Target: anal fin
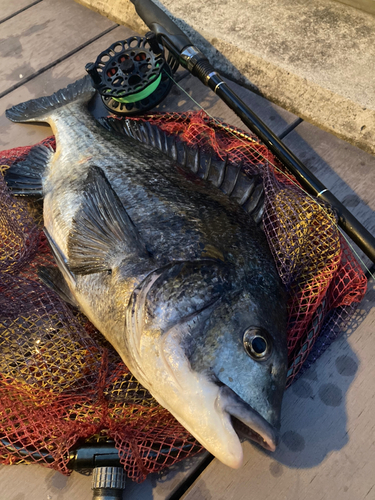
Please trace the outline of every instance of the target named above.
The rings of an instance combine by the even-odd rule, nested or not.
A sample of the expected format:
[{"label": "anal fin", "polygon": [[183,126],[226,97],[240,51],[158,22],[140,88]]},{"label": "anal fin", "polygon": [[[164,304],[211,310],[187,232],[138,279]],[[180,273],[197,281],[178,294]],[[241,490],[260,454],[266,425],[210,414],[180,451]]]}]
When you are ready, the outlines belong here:
[{"label": "anal fin", "polygon": [[31,149],[26,159],[11,166],[5,173],[5,181],[14,194],[32,196],[43,196],[43,176],[48,165],[54,154],[53,149],[44,145],[37,145]]}]

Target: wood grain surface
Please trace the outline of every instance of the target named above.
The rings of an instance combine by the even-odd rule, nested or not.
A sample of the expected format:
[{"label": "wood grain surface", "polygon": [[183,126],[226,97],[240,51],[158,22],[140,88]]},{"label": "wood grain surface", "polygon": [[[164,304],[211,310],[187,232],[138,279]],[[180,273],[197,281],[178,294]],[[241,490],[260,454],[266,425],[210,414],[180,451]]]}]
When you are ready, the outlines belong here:
[{"label": "wood grain surface", "polygon": [[1,26],[0,52],[2,60],[2,77],[0,81],[0,96],[7,92],[27,79],[37,74],[51,64],[55,63],[110,28],[116,26],[113,22],[79,5],[72,0],[44,0],[6,21]]},{"label": "wood grain surface", "polygon": [[12,16],[16,15],[22,11],[41,1],[42,0],[19,0],[15,1],[7,0],[0,0],[0,23],[7,19],[8,19]]}]

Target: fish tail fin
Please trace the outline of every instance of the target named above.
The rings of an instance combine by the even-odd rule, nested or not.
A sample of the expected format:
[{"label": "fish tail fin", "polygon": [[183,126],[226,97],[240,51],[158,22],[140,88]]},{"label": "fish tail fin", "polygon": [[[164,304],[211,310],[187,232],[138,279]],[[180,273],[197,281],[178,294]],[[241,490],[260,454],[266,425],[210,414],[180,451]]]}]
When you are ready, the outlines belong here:
[{"label": "fish tail fin", "polygon": [[30,100],[14,106],[6,111],[7,118],[14,122],[41,122],[46,121],[53,111],[75,101],[88,102],[94,94],[95,90],[92,85],[91,78],[88,75],[49,96],[45,96],[35,99]]}]

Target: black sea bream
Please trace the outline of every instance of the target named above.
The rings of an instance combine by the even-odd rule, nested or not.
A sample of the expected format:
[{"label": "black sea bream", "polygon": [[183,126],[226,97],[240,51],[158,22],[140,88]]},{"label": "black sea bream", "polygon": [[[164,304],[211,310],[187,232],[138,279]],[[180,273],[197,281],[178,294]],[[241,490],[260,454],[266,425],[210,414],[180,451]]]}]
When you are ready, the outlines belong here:
[{"label": "black sea bream", "polygon": [[[240,467],[242,460],[242,447],[236,430],[271,450],[276,448],[282,396],[285,387],[287,364],[286,335],[286,303],[285,294],[263,231],[241,205],[251,206],[252,182],[241,173],[232,178],[233,166],[206,161],[205,181],[193,174],[188,161],[180,162],[181,145],[148,125],[124,125],[110,118],[98,123],[88,111],[88,102],[95,93],[88,76],[49,97],[43,97],[16,106],[7,111],[7,117],[16,122],[44,121],[50,124],[56,137],[56,153],[43,146],[36,146],[25,160],[8,170],[6,178],[9,186],[18,194],[43,196],[45,229],[60,271],[43,272],[43,278],[68,301],[77,306],[112,344],[136,378],[209,451],[229,467]],[[203,161],[198,155],[190,163],[198,171]],[[192,154],[184,149],[183,156]]]}]

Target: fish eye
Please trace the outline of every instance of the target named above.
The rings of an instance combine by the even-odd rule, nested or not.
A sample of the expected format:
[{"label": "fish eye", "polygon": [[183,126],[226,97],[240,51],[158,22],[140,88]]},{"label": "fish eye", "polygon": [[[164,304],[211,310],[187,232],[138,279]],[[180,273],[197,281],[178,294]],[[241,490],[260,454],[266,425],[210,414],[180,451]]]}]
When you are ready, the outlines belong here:
[{"label": "fish eye", "polygon": [[259,327],[249,327],[245,332],[243,336],[243,342],[244,348],[247,354],[253,359],[259,361],[263,361],[269,358],[272,348],[271,340],[270,336],[267,331]]}]

